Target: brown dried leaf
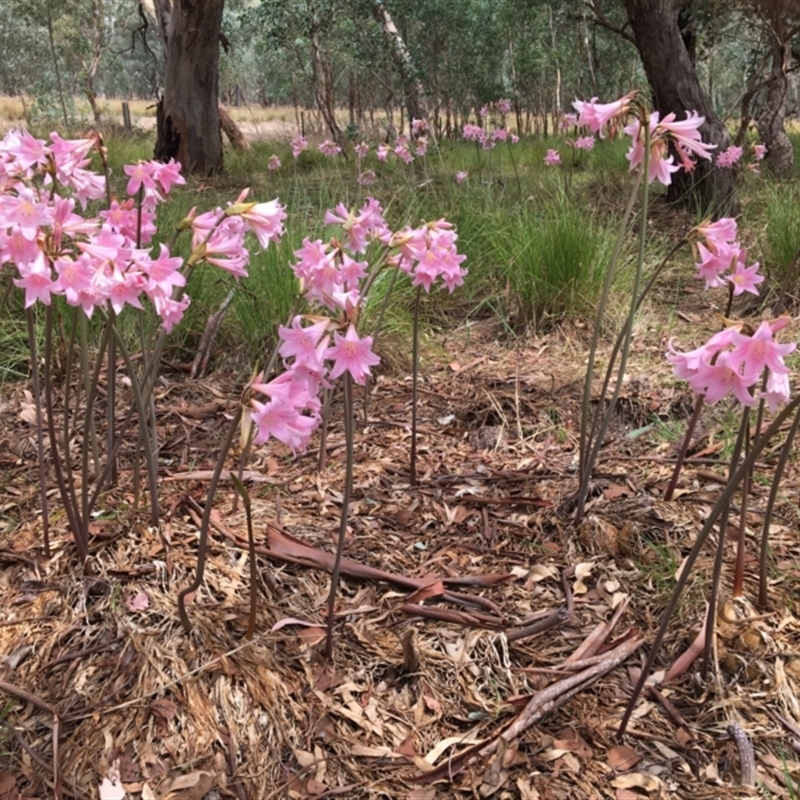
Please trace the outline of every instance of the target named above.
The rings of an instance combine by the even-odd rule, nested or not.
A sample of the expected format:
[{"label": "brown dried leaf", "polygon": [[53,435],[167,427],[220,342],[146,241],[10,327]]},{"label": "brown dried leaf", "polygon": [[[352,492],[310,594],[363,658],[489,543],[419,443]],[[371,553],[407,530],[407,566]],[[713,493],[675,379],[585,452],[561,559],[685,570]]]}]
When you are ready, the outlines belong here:
[{"label": "brown dried leaf", "polygon": [[169,722],[175,717],[177,706],[175,702],[165,698],[159,698],[150,703],[150,711],[164,722]]},{"label": "brown dried leaf", "polygon": [[435,800],[436,796],[436,791],[435,787],[428,787],[426,788],[417,788],[411,791],[407,797],[407,800]]},{"label": "brown dried leaf", "polygon": [[208,771],[198,770],[176,777],[171,783],[165,800],[201,800],[216,783],[216,774]]},{"label": "brown dried leaf", "polygon": [[540,795],[537,789],[531,785],[530,779],[521,777],[518,778],[516,783],[520,800],[540,800]]},{"label": "brown dried leaf", "polygon": [[625,771],[631,769],[641,760],[642,756],[632,748],[625,745],[621,744],[613,747],[608,751],[608,755],[607,762],[612,769],[619,771]]},{"label": "brown dried leaf", "polygon": [[16,800],[19,796],[15,777],[5,769],[0,772],[0,800]]},{"label": "brown dried leaf", "polygon": [[660,791],[663,785],[661,781],[655,776],[648,773],[629,773],[618,776],[611,781],[611,785],[619,789],[626,789],[639,788],[649,792],[653,792]]}]

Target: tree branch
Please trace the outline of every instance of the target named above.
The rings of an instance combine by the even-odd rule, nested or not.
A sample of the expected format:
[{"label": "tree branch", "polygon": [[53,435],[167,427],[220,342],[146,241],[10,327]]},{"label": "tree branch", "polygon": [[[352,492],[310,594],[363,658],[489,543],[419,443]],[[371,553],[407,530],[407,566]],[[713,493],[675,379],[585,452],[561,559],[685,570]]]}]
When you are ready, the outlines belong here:
[{"label": "tree branch", "polygon": [[626,20],[625,24],[620,26],[609,20],[600,8],[597,0],[586,0],[586,7],[594,14],[592,21],[594,24],[607,29],[619,35],[635,45],[636,43],[633,33],[628,28],[630,23]]}]

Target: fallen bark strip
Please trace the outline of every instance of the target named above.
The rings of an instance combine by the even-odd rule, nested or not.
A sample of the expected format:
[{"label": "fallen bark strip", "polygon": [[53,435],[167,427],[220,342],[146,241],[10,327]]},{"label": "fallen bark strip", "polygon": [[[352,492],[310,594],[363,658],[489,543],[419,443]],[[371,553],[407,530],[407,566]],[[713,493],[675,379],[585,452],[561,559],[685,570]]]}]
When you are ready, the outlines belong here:
[{"label": "fallen bark strip", "polygon": [[[333,571],[334,554],[309,546],[271,523],[267,523],[268,548],[258,544],[254,551],[260,556],[308,567]],[[342,575],[359,579],[385,582],[416,591],[430,585],[432,577],[414,578],[371,567],[343,556],[341,563]],[[471,585],[483,587],[490,587],[502,582],[514,579],[513,575],[490,574],[481,576],[441,577],[442,582],[447,585]],[[490,600],[481,596],[448,591],[441,594],[443,600],[459,605],[481,606],[495,613],[501,610]],[[247,548],[247,541],[217,521],[212,519],[209,524],[241,548]]]},{"label": "fallen bark strip", "polygon": [[644,643],[644,636],[632,635],[612,650],[606,653],[601,661],[577,674],[565,678],[552,684],[533,695],[523,710],[509,723],[502,727],[489,739],[450,759],[428,772],[406,778],[412,784],[427,784],[449,779],[463,768],[474,765],[478,760],[490,756],[498,749],[501,740],[506,744],[517,738],[528,728],[549,712],[561,705],[595,681],[622,663]]}]

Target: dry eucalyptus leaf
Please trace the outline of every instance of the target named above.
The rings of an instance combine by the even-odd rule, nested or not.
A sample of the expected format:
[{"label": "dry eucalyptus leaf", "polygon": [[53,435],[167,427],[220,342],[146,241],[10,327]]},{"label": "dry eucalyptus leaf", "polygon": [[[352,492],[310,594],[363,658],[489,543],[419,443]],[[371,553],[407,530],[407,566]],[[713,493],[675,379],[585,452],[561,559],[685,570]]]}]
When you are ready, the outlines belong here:
[{"label": "dry eucalyptus leaf", "polygon": [[581,562],[575,566],[575,581],[573,585],[573,593],[576,595],[580,595],[584,594],[588,591],[588,587],[584,581],[589,578],[595,566],[594,562]]},{"label": "dry eucalyptus leaf", "polygon": [[632,748],[622,744],[612,747],[608,752],[608,763],[611,768],[618,771],[625,771],[631,769],[641,760],[642,756]]},{"label": "dry eucalyptus leaf", "polygon": [[621,789],[626,789],[639,788],[649,792],[661,791],[663,785],[662,781],[655,776],[648,773],[638,773],[629,773],[618,776],[611,781],[612,786]]}]

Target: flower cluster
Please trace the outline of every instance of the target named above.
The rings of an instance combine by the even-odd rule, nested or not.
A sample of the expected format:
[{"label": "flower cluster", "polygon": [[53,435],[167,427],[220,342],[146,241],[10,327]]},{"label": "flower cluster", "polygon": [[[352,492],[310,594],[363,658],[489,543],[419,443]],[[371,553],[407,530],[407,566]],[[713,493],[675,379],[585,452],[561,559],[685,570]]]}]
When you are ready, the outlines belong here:
[{"label": "flower cluster", "polygon": [[326,156],[331,157],[341,154],[342,148],[333,141],[327,139],[318,146],[319,152]]},{"label": "flower cluster", "polygon": [[699,260],[696,264],[697,277],[704,280],[706,289],[722,287],[728,281],[732,289],[733,295],[737,296],[745,292],[758,295],[757,285],[763,282],[764,277],[758,273],[759,262],[746,266],[747,252],[737,241],[737,224],[734,218],[724,218],[714,222],[705,222],[695,228],[693,232],[703,239],[693,244]]},{"label": "flower cluster", "polygon": [[544,163],[549,166],[553,166],[561,164],[561,159],[559,151],[555,149],[548,149],[546,154],[544,158]]},{"label": "flower cluster", "polygon": [[255,442],[260,444],[274,437],[296,450],[305,448],[320,420],[319,390],[346,372],[359,384],[363,384],[380,358],[372,351],[373,337],[358,335],[356,326],[371,265],[360,258],[372,243],[384,250],[374,263],[395,266],[412,276],[412,283],[429,288],[439,276],[450,291],[463,282],[466,271],[460,266],[464,259],[455,249],[456,235],[450,224],[443,220],[393,233],[384,220],[382,207],[375,199],[369,198],[356,213],[340,204],[325,213],[325,223],[342,226],[345,236],[328,241],[304,239],[292,268],[306,299],[324,315],[295,316],[290,326],[279,328],[279,353],[284,359],[285,371],[267,384],[260,375],[251,386],[254,393],[268,397],[267,403],[255,397],[252,401],[252,420],[257,430]]},{"label": "flower cluster", "polygon": [[519,143],[519,137],[515,134],[510,133],[507,129],[500,127],[494,129],[489,134],[479,125],[474,125],[470,123],[466,123],[463,128],[462,133],[463,137],[469,141],[474,141],[480,144],[483,149],[488,150],[492,149],[501,141],[508,141],[513,144]]},{"label": "flower cluster", "polygon": [[759,393],[773,411],[790,397],[789,369],[784,362],[784,357],[795,350],[796,343],[778,344],[773,336],[789,322],[786,316],[775,320],[762,322],[754,334],[748,335],[735,328],[728,328],[714,335],[701,347],[685,353],[677,352],[670,341],[667,358],[672,363],[677,377],[688,382],[694,391],[705,396],[706,403],[715,403],[730,393],[744,406],[752,406],[756,400],[755,390],[763,372],[767,370],[766,383]]},{"label": "flower cluster", "polygon": [[574,140],[568,140],[568,144],[576,150],[585,150],[587,151],[592,150],[595,144],[595,137],[589,134],[588,136],[580,137]]},{"label": "flower cluster", "polygon": [[731,168],[740,160],[743,154],[743,148],[740,146],[732,145],[718,155],[716,161],[716,166],[722,168]]},{"label": "flower cluster", "polygon": [[389,243],[399,249],[399,254],[389,260],[412,277],[412,286],[422,286],[428,293],[437,279],[440,278],[451,294],[456,286],[462,285],[467,272],[461,265],[467,257],[458,253],[456,247],[457,234],[452,230],[452,225],[444,220],[439,220],[416,229],[407,228],[395,234]]},{"label": "flower cluster", "polygon": [[290,143],[292,150],[293,158],[298,159],[301,153],[308,149],[309,145],[307,141],[303,135],[299,134],[292,138]]},{"label": "flower cluster", "polygon": [[[179,164],[150,161],[125,166],[127,200],[114,200],[94,218],[75,213],[76,201],[85,210],[86,202],[106,196],[105,178],[87,169],[90,151],[101,143],[95,139],[63,140],[53,132],[48,143],[22,131],[11,131],[0,143],[0,265],[14,264],[18,274],[13,283],[25,292],[25,308],[38,301],[49,306],[53,295],[63,296],[68,305],[81,308],[90,317],[95,308],[109,306],[118,314],[126,305],[141,309],[145,297],[151,302],[168,332],[180,320],[189,304],[189,297],[180,293],[186,282],[182,259],[172,256],[163,243],[157,256],[146,248],[155,232],[155,210],[174,185],[184,184]],[[284,212],[276,201],[266,204],[244,203],[245,192],[229,210],[189,217],[195,237],[190,266],[205,260],[239,275],[246,275],[247,252],[243,244],[245,230],[254,231],[263,247],[281,235]]]},{"label": "flower cluster", "polygon": [[[694,167],[693,157],[711,159],[711,150],[716,146],[703,143],[699,129],[705,120],[695,112],[688,112],[685,120],[678,121],[674,113],[667,114],[662,120],[657,112],[651,112],[648,122],[649,142],[649,159],[648,182],[658,181],[665,185],[671,184],[671,175],[681,169],[691,171]],[[587,102],[576,101],[572,104],[578,113],[577,124],[587,126],[592,133],[603,136],[606,126],[617,124],[629,115],[635,95],[629,94],[614,102],[606,104],[597,103],[595,98]],[[641,121],[637,119],[622,129],[632,137],[632,145],[626,156],[633,171],[643,163],[645,154],[645,130]],[[676,164],[674,155],[669,153],[671,144],[677,153],[681,164]]]},{"label": "flower cluster", "polygon": [[494,112],[504,116],[511,112],[511,100],[504,98],[500,99],[489,103],[482,106],[479,111],[479,116],[484,119]]}]

